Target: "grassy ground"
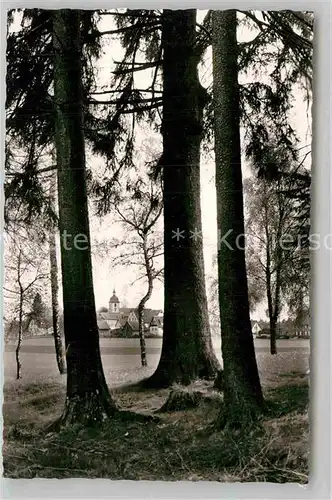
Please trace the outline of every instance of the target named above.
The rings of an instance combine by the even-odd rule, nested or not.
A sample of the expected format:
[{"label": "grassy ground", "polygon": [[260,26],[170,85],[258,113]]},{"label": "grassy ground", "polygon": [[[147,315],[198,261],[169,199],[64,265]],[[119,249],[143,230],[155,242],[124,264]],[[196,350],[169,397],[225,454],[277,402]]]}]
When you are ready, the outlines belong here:
[{"label": "grassy ground", "polygon": [[[271,357],[268,353],[257,357],[265,396],[271,403],[271,414],[265,418],[260,427],[244,434],[228,431],[216,432],[212,424],[216,417],[221,403],[221,395],[213,391],[211,385],[201,382],[190,389],[198,389],[204,396],[196,408],[165,413],[158,412],[159,421],[146,423],[111,421],[95,429],[84,430],[76,428],[56,434],[45,435],[44,428],[62,413],[65,386],[59,377],[51,377],[43,382],[36,380],[9,382],[4,386],[4,476],[15,478],[67,478],[76,477],[139,480],[214,480],[226,482],[240,481],[307,482],[308,466],[309,429],[307,408],[308,404],[308,380],[303,375],[307,366],[303,359],[303,354],[293,352]],[[169,390],[151,391],[139,389],[134,383],[152,371],[152,369],[110,373],[109,380],[114,397],[122,408],[149,413],[156,411],[164,404],[169,394]]]}]

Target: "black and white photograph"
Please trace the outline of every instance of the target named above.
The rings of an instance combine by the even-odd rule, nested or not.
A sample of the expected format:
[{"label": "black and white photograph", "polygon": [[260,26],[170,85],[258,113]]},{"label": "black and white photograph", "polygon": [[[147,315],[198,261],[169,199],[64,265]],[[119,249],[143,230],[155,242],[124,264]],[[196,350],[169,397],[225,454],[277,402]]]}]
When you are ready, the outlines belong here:
[{"label": "black and white photograph", "polygon": [[231,10],[97,8],[93,10],[55,9],[7,9],[3,259],[3,330],[4,334],[3,435],[3,477],[14,479],[67,479],[72,478],[147,481],[205,481],[223,483],[309,483],[311,430],[309,387],[311,378],[310,342],[317,333],[312,326],[311,302],[312,252],[328,245],[327,239],[311,230],[313,60],[314,12],[291,10]]}]

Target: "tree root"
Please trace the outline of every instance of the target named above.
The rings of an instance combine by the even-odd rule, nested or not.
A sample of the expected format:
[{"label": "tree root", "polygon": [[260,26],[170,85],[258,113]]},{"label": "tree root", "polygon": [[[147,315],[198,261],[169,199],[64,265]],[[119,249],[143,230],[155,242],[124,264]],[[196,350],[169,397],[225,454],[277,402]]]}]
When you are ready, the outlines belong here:
[{"label": "tree root", "polygon": [[56,421],[51,423],[45,430],[46,434],[59,432],[64,429],[76,426],[80,428],[85,427],[94,427],[99,426],[109,420],[114,419],[125,421],[138,422],[145,423],[154,421],[158,422],[159,418],[153,415],[138,413],[126,410],[119,409],[110,397],[102,400],[90,395],[90,398],[67,398],[63,414]]},{"label": "tree root", "polygon": [[140,382],[141,387],[145,389],[164,389],[172,387],[173,384],[178,384],[184,386],[188,386],[198,380],[214,380],[218,372],[211,373],[205,372],[200,373],[195,376],[188,377],[180,374],[177,376],[170,376],[168,372],[162,371],[157,368],[156,372],[153,373],[149,378],[145,379]]},{"label": "tree root", "polygon": [[181,411],[194,408],[198,406],[202,398],[202,393],[198,391],[189,390],[183,387],[178,387],[172,389],[166,401],[158,411],[159,413],[166,412]]},{"label": "tree root", "polygon": [[260,425],[260,423],[264,415],[264,405],[262,408],[257,405],[244,406],[240,407],[232,408],[222,405],[221,409],[217,418],[214,424],[214,430],[233,430],[249,432],[249,430]]},{"label": "tree root", "polygon": [[217,391],[203,390],[197,389],[193,386],[189,387],[186,387],[178,385],[174,385],[167,399],[160,409],[156,410],[159,413],[181,411],[192,409],[198,407],[201,402],[218,402],[218,404],[222,400],[222,396]]}]

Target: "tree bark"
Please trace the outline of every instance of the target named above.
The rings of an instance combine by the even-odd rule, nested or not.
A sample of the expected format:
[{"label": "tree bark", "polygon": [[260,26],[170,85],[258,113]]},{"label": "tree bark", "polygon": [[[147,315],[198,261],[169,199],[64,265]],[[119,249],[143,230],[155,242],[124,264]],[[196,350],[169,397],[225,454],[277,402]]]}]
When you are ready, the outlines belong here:
[{"label": "tree bark", "polygon": [[21,367],[20,356],[20,352],[22,341],[23,319],[23,291],[20,285],[20,293],[19,314],[19,318],[18,339],[15,353],[16,361],[16,377],[18,381],[21,377]]},{"label": "tree bark", "polygon": [[140,301],[138,308],[138,312],[139,330],[140,346],[141,358],[141,365],[144,367],[148,366],[147,365],[146,342],[145,342],[144,321],[144,310],[146,301],[144,296],[144,298]]},{"label": "tree bark", "polygon": [[90,423],[103,420],[113,414],[116,408],[108,390],[102,366],[99,341],[92,276],[91,251],[88,214],[86,183],[85,153],[83,127],[82,61],[82,49],[80,37],[80,11],[66,9],[53,11],[54,58],[55,132],[58,172],[59,223],[61,246],[61,258],[64,310],[64,323],[67,367],[67,388],[65,408],[59,424],[69,424],[75,422]]},{"label": "tree bark", "polygon": [[282,195],[278,194],[278,221],[276,242],[275,259],[276,272],[275,287],[274,306],[270,342],[270,350],[271,354],[277,354],[277,344],[276,340],[277,336],[277,324],[280,314],[280,300],[282,280],[281,274],[283,265],[283,251],[281,245],[281,239],[283,232],[283,228],[285,217],[284,209],[281,196]]},{"label": "tree bark", "polygon": [[273,354],[277,354],[276,337],[277,339],[277,326],[276,321],[272,320],[272,322],[270,319],[270,354],[275,355]]},{"label": "tree bark", "polygon": [[[279,308],[277,304],[279,300],[278,296],[279,294],[277,289],[281,286],[276,282],[275,287],[276,287],[274,301],[274,305],[273,302],[272,290],[271,279],[271,275],[269,267],[267,270],[267,289],[268,309],[269,313],[270,335],[270,354],[277,354],[277,345],[276,341],[277,335],[277,323],[279,314],[278,310]],[[278,280],[278,277],[275,279]]]},{"label": "tree bark", "polygon": [[[270,220],[269,207],[265,205],[265,225],[266,247],[266,287],[268,308],[270,328],[270,352],[272,355],[277,354],[277,324],[280,312],[281,273],[282,261],[282,250],[280,246],[280,242],[282,231],[283,215],[280,206],[279,209],[279,218],[277,222],[277,229],[275,241],[276,247],[275,249],[271,248]],[[275,269],[275,285],[273,291],[272,280],[273,267]],[[274,259],[270,256],[274,253]],[[273,240],[273,233],[272,235],[272,242]]]},{"label": "tree bark", "polygon": [[249,313],[248,287],[245,262],[243,196],[241,164],[239,93],[237,60],[236,11],[229,11],[214,11],[212,15],[213,23],[213,35],[212,39],[213,57],[214,130],[215,138],[216,178],[218,234],[218,269],[220,314],[222,341],[222,351],[224,367],[224,401],[216,426],[226,425],[244,427],[255,420],[262,408],[263,398],[257,366]]},{"label": "tree bark", "polygon": [[198,58],[195,53],[196,27],[196,10],[164,10],[162,17],[163,74],[163,156],[162,160],[164,197],[164,260],[165,290],[163,342],[161,356],[157,369],[147,384],[159,387],[168,386],[175,382],[187,384],[198,378],[213,378],[220,367],[213,350],[209,325],[206,291],[205,287],[200,198],[200,145],[201,141],[203,108],[206,101],[206,93],[199,83],[197,70]]},{"label": "tree bark", "polygon": [[[277,341],[276,343],[277,335],[277,325],[280,313],[280,294],[281,282],[280,271],[277,267],[276,276],[275,290],[274,305],[274,309],[273,313],[272,322],[270,321],[271,336],[270,337],[270,354],[277,354]],[[277,249],[278,254],[280,249]],[[279,262],[276,266],[279,267]]]},{"label": "tree bark", "polygon": [[141,360],[142,366],[147,366],[146,344],[145,340],[144,327],[144,313],[145,305],[151,297],[153,289],[153,279],[151,266],[148,257],[147,248],[146,235],[142,235],[143,243],[142,241],[143,248],[145,267],[148,280],[148,290],[144,297],[141,300],[138,307],[139,325],[139,331],[141,354]]},{"label": "tree bark", "polygon": [[276,354],[277,350],[276,345],[276,324],[275,313],[273,303],[272,288],[271,265],[270,245],[269,236],[269,231],[268,222],[266,219],[266,226],[265,228],[267,241],[266,256],[266,288],[268,308],[269,319],[270,329],[270,351],[271,355]]},{"label": "tree bark", "polygon": [[15,353],[16,361],[16,376],[17,380],[21,378],[21,372],[20,351],[22,342],[23,324],[23,312],[24,294],[24,290],[22,286],[21,279],[21,262],[22,252],[23,251],[19,250],[17,266],[17,280],[19,287],[19,316],[18,335],[18,339]]},{"label": "tree bark", "polygon": [[[59,313],[58,290],[58,266],[56,248],[56,236],[55,229],[53,226],[50,231],[49,242],[50,268],[51,293],[52,311],[53,334],[54,338],[56,357],[57,364],[60,374],[66,374],[65,357],[65,351],[63,345],[59,324]],[[50,185],[50,204],[52,209],[54,209],[55,203],[55,193],[57,185],[56,182],[56,175],[52,175],[52,179]]]}]

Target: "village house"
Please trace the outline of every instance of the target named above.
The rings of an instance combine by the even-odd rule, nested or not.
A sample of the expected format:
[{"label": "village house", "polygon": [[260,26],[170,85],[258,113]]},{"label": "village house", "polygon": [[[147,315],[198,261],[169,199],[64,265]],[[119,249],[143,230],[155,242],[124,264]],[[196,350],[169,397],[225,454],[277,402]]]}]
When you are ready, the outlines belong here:
[{"label": "village house", "polygon": [[[310,322],[310,318],[309,314],[305,314],[300,323],[300,325],[291,319],[284,319],[277,323],[277,338],[285,339],[290,338],[309,338],[311,331]],[[252,331],[255,338],[265,338],[270,336],[270,326],[268,321],[261,321],[251,321]]]},{"label": "village house", "polygon": [[258,335],[261,330],[261,327],[260,327],[258,322],[257,321],[253,321],[251,322],[252,324],[252,332],[255,338]]},{"label": "village house", "polygon": [[[120,301],[113,289],[113,294],[109,301],[108,312],[98,312],[97,319],[99,332],[102,337],[137,337],[139,333],[138,311],[137,308],[132,308],[120,307]],[[146,335],[156,337],[161,337],[163,330],[163,314],[162,310],[157,310],[146,308],[144,311],[144,330]]]}]

